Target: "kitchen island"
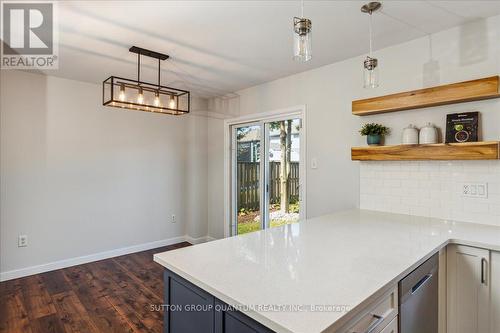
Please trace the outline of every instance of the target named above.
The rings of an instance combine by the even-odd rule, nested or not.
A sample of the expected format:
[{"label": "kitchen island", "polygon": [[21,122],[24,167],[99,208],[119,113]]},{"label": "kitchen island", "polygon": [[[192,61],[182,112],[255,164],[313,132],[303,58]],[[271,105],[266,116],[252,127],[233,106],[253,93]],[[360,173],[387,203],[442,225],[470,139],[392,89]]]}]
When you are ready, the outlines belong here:
[{"label": "kitchen island", "polygon": [[306,220],[302,222],[158,254],[153,259],[166,268],[166,277],[178,277],[214,297],[219,304],[228,304],[271,331],[301,333],[338,332],[366,305],[391,291],[402,278],[450,243],[457,243],[500,251],[500,227],[362,210],[353,210]]}]

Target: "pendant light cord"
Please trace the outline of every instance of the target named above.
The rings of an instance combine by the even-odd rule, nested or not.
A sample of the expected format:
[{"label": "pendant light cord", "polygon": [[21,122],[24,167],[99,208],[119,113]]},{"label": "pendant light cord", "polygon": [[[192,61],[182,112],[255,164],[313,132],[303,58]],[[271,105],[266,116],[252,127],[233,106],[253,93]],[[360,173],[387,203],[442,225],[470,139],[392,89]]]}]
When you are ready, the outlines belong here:
[{"label": "pendant light cord", "polygon": [[161,80],[160,82],[161,76],[161,59],[158,59],[158,89],[160,89],[160,84]]},{"label": "pendant light cord", "polygon": [[301,18],[304,18],[304,0],[301,0]]},{"label": "pendant light cord", "polygon": [[137,81],[139,84],[140,80],[140,71],[141,61],[140,63],[141,58],[141,54],[139,51],[138,56],[138,79]]},{"label": "pendant light cord", "polygon": [[370,10],[369,17],[369,53],[370,59],[372,56],[372,13]]}]

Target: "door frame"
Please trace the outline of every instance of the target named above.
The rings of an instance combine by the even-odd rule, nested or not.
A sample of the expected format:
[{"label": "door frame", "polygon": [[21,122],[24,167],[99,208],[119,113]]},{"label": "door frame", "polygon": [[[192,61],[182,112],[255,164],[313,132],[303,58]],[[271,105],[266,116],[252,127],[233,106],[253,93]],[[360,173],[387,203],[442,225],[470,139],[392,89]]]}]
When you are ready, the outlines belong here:
[{"label": "door frame", "polygon": [[[233,175],[232,168],[233,152],[231,148],[233,144],[232,139],[232,126],[239,125],[263,122],[269,122],[279,120],[283,118],[300,118],[302,125],[300,135],[300,159],[299,163],[300,191],[301,200],[300,207],[300,220],[305,220],[307,216],[307,203],[306,199],[307,195],[306,170],[307,162],[306,140],[307,136],[306,115],[306,105],[299,105],[291,107],[232,118],[224,120],[224,238],[231,236],[232,207],[235,205],[232,194]],[[266,198],[261,202],[262,209],[264,209]],[[264,165],[266,158],[262,162],[261,167]],[[265,131],[261,135],[265,135]],[[264,152],[264,156],[268,156]]]}]

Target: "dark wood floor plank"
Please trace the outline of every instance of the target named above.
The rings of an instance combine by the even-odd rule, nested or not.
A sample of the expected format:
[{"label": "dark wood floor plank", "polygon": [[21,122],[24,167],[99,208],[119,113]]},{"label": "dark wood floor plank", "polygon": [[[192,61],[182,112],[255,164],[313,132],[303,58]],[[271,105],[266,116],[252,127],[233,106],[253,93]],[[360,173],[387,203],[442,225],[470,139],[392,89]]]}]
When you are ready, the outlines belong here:
[{"label": "dark wood floor plank", "polygon": [[17,333],[33,333],[30,326],[30,322],[26,311],[23,305],[22,296],[19,292],[18,294],[9,294],[2,297],[0,307],[0,332]]},{"label": "dark wood floor plank", "polygon": [[120,314],[124,316],[131,326],[139,332],[162,332],[161,327],[162,321],[155,317],[151,322],[151,315],[144,311],[150,308],[149,302],[140,295],[139,291],[132,288],[123,280],[121,285],[115,276],[123,276],[124,272],[120,272],[120,266],[113,266],[111,261],[102,262],[92,263],[92,271],[98,274],[100,283],[108,290],[106,298]]},{"label": "dark wood floor plank", "polygon": [[58,316],[66,331],[66,332],[77,333],[96,333],[100,332],[99,330],[92,321],[87,311],[76,295],[73,291],[68,291],[53,296]]},{"label": "dark wood floor plank", "polygon": [[163,267],[153,261],[153,254],[185,247],[192,244],[181,243],[105,260],[3,282],[0,283],[0,333],[149,333],[163,333],[163,317],[161,311],[155,311],[163,302]]},{"label": "dark wood floor plank", "polygon": [[133,332],[133,329],[128,325],[127,321],[122,318],[109,301],[104,296],[112,291],[105,287],[94,277],[93,272],[89,269],[89,265],[82,265],[69,268],[68,275],[77,275],[79,279],[72,279],[69,283],[84,306],[89,314],[91,319],[101,332],[120,333]]},{"label": "dark wood floor plank", "polygon": [[22,299],[30,320],[33,320],[38,318],[56,313],[56,310],[51,297],[47,291],[43,282],[40,275],[34,275],[26,278],[21,282],[22,288]]},{"label": "dark wood floor plank", "polygon": [[67,333],[59,317],[55,313],[47,316],[41,317],[31,321],[30,324],[32,328],[32,333]]},{"label": "dark wood floor plank", "polygon": [[163,332],[162,327],[162,322],[155,322],[152,327],[148,326],[148,322],[145,323],[139,316],[132,307],[123,300],[123,298],[117,295],[110,295],[105,297],[113,306],[122,318],[132,327],[134,332],[141,333],[150,333]]},{"label": "dark wood floor plank", "polygon": [[116,262],[129,273],[133,275],[137,280],[142,282],[151,292],[157,295],[161,295],[163,290],[162,277],[162,269],[158,270],[155,263],[151,259],[147,260],[147,257],[142,257],[138,254],[134,254],[129,257],[121,257],[115,258]]},{"label": "dark wood floor plank", "polygon": [[46,288],[50,295],[52,295],[71,290],[64,275],[63,270],[54,270],[56,271],[47,272],[40,275],[46,287]]},{"label": "dark wood floor plank", "polygon": [[130,305],[125,302],[126,297],[122,296],[128,294],[109,276],[109,272],[101,269],[101,264],[97,263],[88,264],[93,274],[99,281],[102,287],[102,289],[107,291],[105,296],[108,301],[125,321],[133,328],[134,332],[153,332],[144,324],[133,306]]},{"label": "dark wood floor plank", "polygon": [[162,314],[155,311],[151,311],[151,306],[163,303],[162,302],[162,295],[160,295],[153,293],[143,285],[137,282],[133,276],[119,265],[113,261],[97,262],[95,265],[114,282],[119,289],[112,293],[121,304],[126,304],[132,308],[140,320],[144,325],[146,327],[154,332],[161,332],[162,322]]},{"label": "dark wood floor plank", "polygon": [[163,293],[163,267],[152,260],[154,254],[189,246],[192,244],[185,242],[180,243],[167,246],[146,251],[140,252],[125,256],[116,257],[114,260],[129,273],[130,273],[135,277],[137,281],[141,281],[150,291],[162,297]]},{"label": "dark wood floor plank", "polygon": [[5,296],[9,294],[15,294],[21,292],[22,288],[21,283],[25,278],[19,278],[17,279],[10,280],[8,281],[0,282],[0,295],[1,297]]}]

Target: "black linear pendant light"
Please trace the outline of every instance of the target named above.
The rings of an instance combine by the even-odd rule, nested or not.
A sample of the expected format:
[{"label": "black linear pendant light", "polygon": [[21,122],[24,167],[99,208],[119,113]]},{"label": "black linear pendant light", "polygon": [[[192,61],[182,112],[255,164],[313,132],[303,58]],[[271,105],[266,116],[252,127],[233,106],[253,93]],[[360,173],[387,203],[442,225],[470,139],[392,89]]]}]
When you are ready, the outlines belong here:
[{"label": "black linear pendant light", "polygon": [[[190,109],[190,92],[185,90],[160,85],[160,63],[170,57],[168,55],[133,46],[128,51],[138,54],[137,73],[137,80],[128,79],[114,76],[110,77],[103,82],[103,105],[141,111],[175,115],[179,115],[189,113]],[[140,81],[140,63],[142,55],[158,59],[158,83],[154,84]]]}]

